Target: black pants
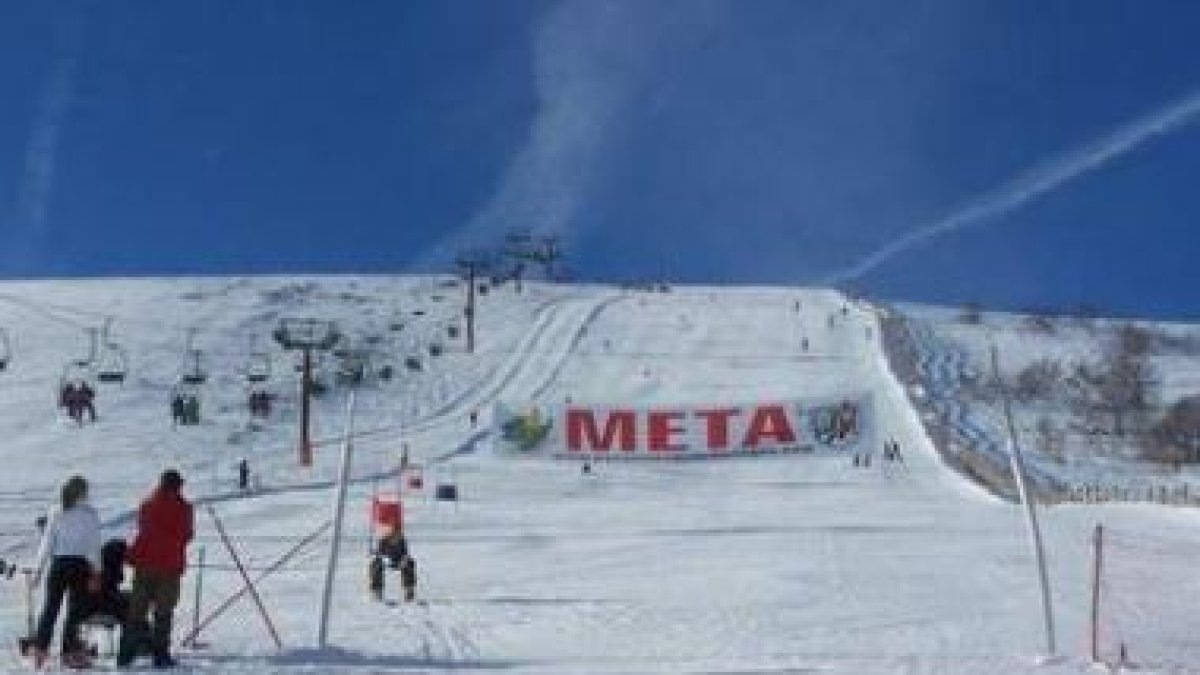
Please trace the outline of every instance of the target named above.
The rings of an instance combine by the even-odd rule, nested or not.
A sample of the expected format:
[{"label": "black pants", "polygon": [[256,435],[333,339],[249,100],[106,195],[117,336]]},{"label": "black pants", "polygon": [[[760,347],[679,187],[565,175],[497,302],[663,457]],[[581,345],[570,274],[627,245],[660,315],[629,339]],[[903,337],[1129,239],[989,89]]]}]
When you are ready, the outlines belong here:
[{"label": "black pants", "polygon": [[81,557],[55,557],[51,564],[46,585],[44,606],[39,620],[34,642],[39,649],[48,650],[64,595],[68,596],[68,609],[62,637],[62,652],[66,653],[81,650],[80,626],[87,613],[87,581],[90,574],[90,565],[86,559]]},{"label": "black pants", "polygon": [[[117,662],[118,666],[129,665],[139,652],[141,645],[148,645],[156,663],[169,660],[173,613],[179,599],[180,587],[180,575],[135,569],[129,607],[122,633]],[[148,616],[153,616],[153,623],[148,621]]]}]

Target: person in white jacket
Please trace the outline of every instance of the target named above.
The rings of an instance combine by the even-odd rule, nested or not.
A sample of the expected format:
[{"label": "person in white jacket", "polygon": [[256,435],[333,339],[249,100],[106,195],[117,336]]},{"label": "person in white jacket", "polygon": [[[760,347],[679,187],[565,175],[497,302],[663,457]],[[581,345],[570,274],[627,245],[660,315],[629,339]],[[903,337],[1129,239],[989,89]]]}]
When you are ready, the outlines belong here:
[{"label": "person in white jacket", "polygon": [[37,667],[45,663],[63,598],[67,596],[68,608],[62,636],[62,658],[65,666],[86,667],[88,658],[80,636],[80,627],[87,610],[86,595],[98,591],[100,579],[101,524],[96,510],[87,503],[88,484],[81,476],[71,476],[62,487],[60,505],[50,512],[34,568],[34,583],[38,585],[45,574],[44,604],[34,635],[34,660]]}]

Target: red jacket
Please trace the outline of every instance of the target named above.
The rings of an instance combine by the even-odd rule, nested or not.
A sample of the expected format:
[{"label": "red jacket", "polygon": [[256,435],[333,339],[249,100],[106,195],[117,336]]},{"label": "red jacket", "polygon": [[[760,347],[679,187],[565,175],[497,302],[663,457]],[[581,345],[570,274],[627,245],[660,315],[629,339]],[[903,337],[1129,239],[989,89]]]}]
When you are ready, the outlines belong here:
[{"label": "red jacket", "polygon": [[176,492],[158,489],[141,504],[138,512],[137,533],[128,555],[129,562],[134,568],[167,574],[182,575],[186,567],[185,549],[193,536],[194,515],[192,505]]}]

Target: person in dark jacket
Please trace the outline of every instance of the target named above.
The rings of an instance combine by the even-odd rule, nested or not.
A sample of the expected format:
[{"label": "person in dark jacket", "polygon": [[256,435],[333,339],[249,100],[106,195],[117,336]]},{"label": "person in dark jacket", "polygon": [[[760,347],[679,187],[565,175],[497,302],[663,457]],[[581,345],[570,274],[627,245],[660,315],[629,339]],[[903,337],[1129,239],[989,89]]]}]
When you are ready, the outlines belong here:
[{"label": "person in dark jacket", "polygon": [[101,567],[99,592],[89,598],[89,616],[103,615],[112,617],[124,623],[129,604],[129,594],[121,590],[125,577],[124,568],[128,547],[123,539],[115,538],[106,542],[100,551]]},{"label": "person in dark jacket", "polygon": [[81,424],[82,422],[83,411],[87,411],[89,422],[96,422],[95,395],[95,390],[85,381],[80,383],[77,391],[79,399],[80,410],[78,414],[78,418]]},{"label": "person in dark jacket", "polygon": [[[173,613],[179,598],[181,578],[186,568],[186,547],[193,537],[194,527],[193,506],[180,494],[184,481],[176,470],[167,470],[161,475],[158,487],[140,506],[137,519],[137,534],[128,553],[128,560],[134,571],[129,611],[123,628],[117,662],[118,666],[130,666],[138,652],[139,645],[148,639],[155,668],[171,668],[176,664],[170,653],[170,647]],[[151,610],[154,616],[152,624],[146,619]]]},{"label": "person in dark jacket", "polygon": [[380,540],[378,548],[378,553],[386,558],[391,569],[400,569],[403,559],[407,557],[408,553],[408,546],[402,529],[396,528],[389,533]]}]

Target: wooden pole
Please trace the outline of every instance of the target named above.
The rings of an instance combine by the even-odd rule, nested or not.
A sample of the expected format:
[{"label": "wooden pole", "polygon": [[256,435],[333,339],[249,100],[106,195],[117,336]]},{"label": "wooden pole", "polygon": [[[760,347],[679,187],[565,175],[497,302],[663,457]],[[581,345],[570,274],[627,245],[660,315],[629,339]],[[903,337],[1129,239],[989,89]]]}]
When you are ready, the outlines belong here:
[{"label": "wooden pole", "polygon": [[312,463],[312,446],[310,425],[311,409],[312,377],[312,348],[304,348],[303,353],[303,370],[301,400],[301,437],[299,449],[299,462],[302,467],[309,467]]},{"label": "wooden pole", "polygon": [[1093,662],[1100,662],[1099,649],[1100,588],[1100,583],[1102,574],[1103,528],[1102,524],[1096,524],[1094,535],[1091,616],[1091,656]]},{"label": "wooden pole", "polygon": [[475,335],[475,301],[476,267],[473,262],[467,265],[468,279],[468,291],[466,312],[467,328],[467,349],[468,353],[474,353]]}]

